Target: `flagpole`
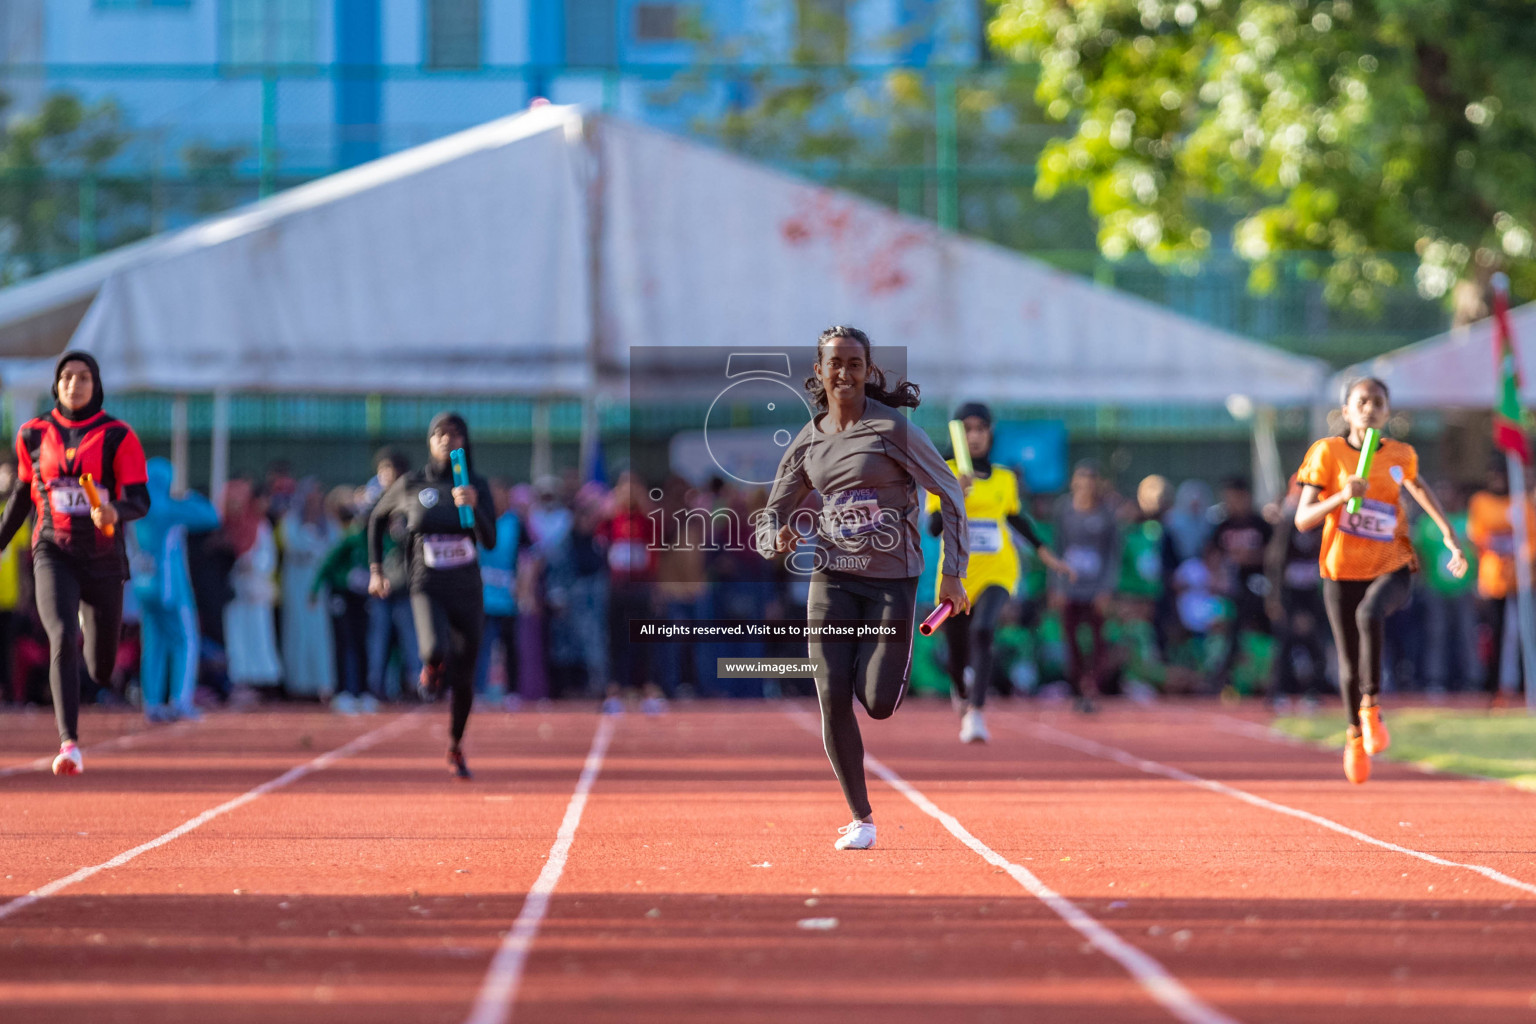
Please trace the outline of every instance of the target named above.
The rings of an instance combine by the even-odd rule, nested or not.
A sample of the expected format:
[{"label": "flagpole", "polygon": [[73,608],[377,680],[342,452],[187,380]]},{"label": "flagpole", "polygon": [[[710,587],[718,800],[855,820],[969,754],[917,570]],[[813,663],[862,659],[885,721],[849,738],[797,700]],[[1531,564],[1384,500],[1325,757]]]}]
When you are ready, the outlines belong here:
[{"label": "flagpole", "polygon": [[1506,454],[1511,498],[1510,512],[1512,526],[1516,537],[1517,615],[1519,629],[1521,660],[1525,682],[1525,696],[1528,713],[1536,715],[1536,619],[1533,615],[1532,594],[1532,556],[1527,529],[1527,495],[1524,463],[1520,456],[1512,452]]},{"label": "flagpole", "polygon": [[[1536,608],[1533,604],[1532,562],[1533,558],[1527,523],[1528,498],[1524,453],[1507,446],[1505,452],[1511,502],[1510,509],[1511,525],[1515,535],[1517,598],[1516,611],[1527,713],[1536,716]],[[1501,272],[1493,276],[1495,333],[1503,336],[1503,343],[1512,359],[1515,342],[1508,325],[1508,277]],[[1508,410],[1518,416],[1518,369],[1511,367],[1514,371],[1514,409]],[[1524,426],[1517,420],[1516,425],[1523,434]]]}]

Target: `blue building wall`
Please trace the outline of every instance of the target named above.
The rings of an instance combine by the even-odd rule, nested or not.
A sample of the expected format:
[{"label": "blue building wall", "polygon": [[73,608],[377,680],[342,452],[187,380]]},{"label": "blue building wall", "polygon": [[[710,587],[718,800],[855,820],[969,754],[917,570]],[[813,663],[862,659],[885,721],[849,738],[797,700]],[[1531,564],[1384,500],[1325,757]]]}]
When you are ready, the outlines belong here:
[{"label": "blue building wall", "polygon": [[[710,40],[638,38],[637,7],[660,0],[481,0],[481,69],[436,71],[427,66],[428,0],[285,0],[278,83],[265,94],[249,28],[262,0],[42,0],[45,91],[68,89],[88,99],[112,98],[122,107],[135,138],[124,164],[174,169],[188,142],[243,147],[250,167],[257,165],[264,115],[272,118],[275,156],[285,174],[308,175],[353,164],[521,109],[533,98],[606,105],[625,114],[675,127],[710,106],[731,103],[733,85],[724,79],[685,105],[664,97],[668,68],[699,59],[756,64],[787,61],[793,53],[797,0],[682,0],[678,12],[706,26]],[[848,0],[849,61],[872,64],[975,61],[976,0]],[[595,57],[625,65],[619,78],[596,67],[571,68],[569,57]],[[571,35],[583,24],[591,34]]]}]

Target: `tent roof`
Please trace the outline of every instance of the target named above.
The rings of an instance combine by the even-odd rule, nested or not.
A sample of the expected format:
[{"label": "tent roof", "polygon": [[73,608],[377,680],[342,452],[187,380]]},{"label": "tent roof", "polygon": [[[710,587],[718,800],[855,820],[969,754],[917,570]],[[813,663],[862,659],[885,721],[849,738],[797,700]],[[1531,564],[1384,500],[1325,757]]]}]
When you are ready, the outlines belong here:
[{"label": "tent roof", "polygon": [[76,319],[72,344],[95,353],[113,390],[576,393],[602,382],[619,389],[631,346],[809,345],[829,323],[856,323],[881,346],[904,346],[908,373],[931,396],[1031,403],[1221,403],[1234,393],[1274,405],[1311,403],[1327,376],[1324,364],[1240,338],[990,244],[946,233],[851,194],[806,182],[683,138],[568,107],[541,107],[343,172],[203,223],[99,257],[0,293],[0,357],[35,359],[0,370],[10,382],[48,369]]},{"label": "tent roof", "polygon": [[1229,334],[1136,297],[1108,289],[1002,247],[947,232],[846,192],[821,187],[723,152],[634,124],[605,120],[597,134],[603,179],[601,329],[604,365],[622,368],[629,345],[810,345],[828,324],[847,323],[864,329],[877,347],[906,347],[907,374],[932,396],[1030,403],[1223,403],[1234,393],[1272,404],[1311,404],[1327,379],[1327,364]]},{"label": "tent roof", "polygon": [[[1493,345],[1492,318],[1486,318],[1348,367],[1333,378],[1333,390],[1337,392],[1351,379],[1369,375],[1382,379],[1390,389],[1393,406],[1403,407],[1492,408],[1498,400],[1499,380]],[[1519,366],[1529,371],[1536,367],[1536,303],[1528,303],[1509,312]],[[1523,399],[1528,405],[1536,400],[1536,382],[1528,371],[1523,378]]]},{"label": "tent roof", "polygon": [[[21,340],[25,324],[61,324],[90,304],[68,344],[94,352],[113,389],[377,392],[579,392],[587,388],[590,311],[579,144],[581,117],[573,107],[548,107],[496,121],[314,182],[191,227],[91,260],[0,294],[0,338]],[[55,334],[32,331],[34,342],[0,350],[12,359],[56,355],[64,346]],[[10,376],[31,377],[28,365],[12,362]]]}]

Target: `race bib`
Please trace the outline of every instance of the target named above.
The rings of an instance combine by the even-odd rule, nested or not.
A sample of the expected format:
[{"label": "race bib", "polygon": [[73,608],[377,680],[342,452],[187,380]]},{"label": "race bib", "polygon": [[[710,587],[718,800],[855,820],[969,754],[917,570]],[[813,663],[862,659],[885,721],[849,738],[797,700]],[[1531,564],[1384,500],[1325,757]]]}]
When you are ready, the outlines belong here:
[{"label": "race bib", "polygon": [[1360,512],[1352,514],[1345,510],[1340,513],[1339,528],[1345,533],[1375,542],[1389,542],[1394,539],[1398,520],[1398,511],[1395,505],[1363,498]]},{"label": "race bib", "polygon": [[1066,565],[1080,577],[1096,577],[1102,568],[1102,559],[1100,553],[1091,547],[1075,546],[1067,549],[1063,559]]},{"label": "race bib", "polygon": [[621,540],[613,543],[608,552],[608,562],[611,569],[620,572],[632,572],[645,569],[649,560],[649,553],[646,543],[634,540]]},{"label": "race bib", "polygon": [[472,538],[467,535],[448,534],[424,535],[422,541],[423,561],[429,569],[450,569],[462,567],[473,563],[476,558],[476,549]]},{"label": "race bib", "polygon": [[482,567],[481,572],[482,581],[485,587],[495,589],[510,591],[513,585],[513,575],[510,571],[503,569]]},{"label": "race bib", "polygon": [[822,514],[828,535],[834,539],[845,539],[863,536],[872,532],[878,527],[880,520],[880,508],[876,491],[871,488],[856,488],[833,496],[825,503]]},{"label": "race bib", "polygon": [[60,478],[49,487],[49,498],[52,511],[57,514],[76,516],[88,516],[92,510],[84,489],[76,481]]},{"label": "race bib", "polygon": [[1138,576],[1146,582],[1155,582],[1161,579],[1163,567],[1161,553],[1153,549],[1147,549],[1136,556],[1135,563]]},{"label": "race bib", "polygon": [[1317,563],[1311,560],[1291,562],[1287,564],[1284,571],[1284,581],[1287,587],[1294,589],[1310,589],[1315,587],[1321,579],[1319,567]]},{"label": "race bib", "polygon": [[982,555],[999,553],[1002,549],[1002,533],[998,519],[979,519],[971,518],[967,520],[970,553]]}]

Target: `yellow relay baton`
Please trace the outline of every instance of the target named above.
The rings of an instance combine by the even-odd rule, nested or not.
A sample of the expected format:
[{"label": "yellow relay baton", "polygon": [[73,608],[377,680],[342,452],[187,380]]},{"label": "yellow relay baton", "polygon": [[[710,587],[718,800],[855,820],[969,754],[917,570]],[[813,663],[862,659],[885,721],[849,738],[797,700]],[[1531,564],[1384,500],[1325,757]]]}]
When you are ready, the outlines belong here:
[{"label": "yellow relay baton", "polygon": [[974,473],[963,421],[959,420],[950,420],[948,424],[958,475],[973,477]]},{"label": "yellow relay baton", "polygon": [[[93,510],[99,509],[102,504],[100,494],[90,473],[86,473],[80,479],[81,485]],[[108,539],[115,535],[115,525],[109,524],[99,528]]]}]

